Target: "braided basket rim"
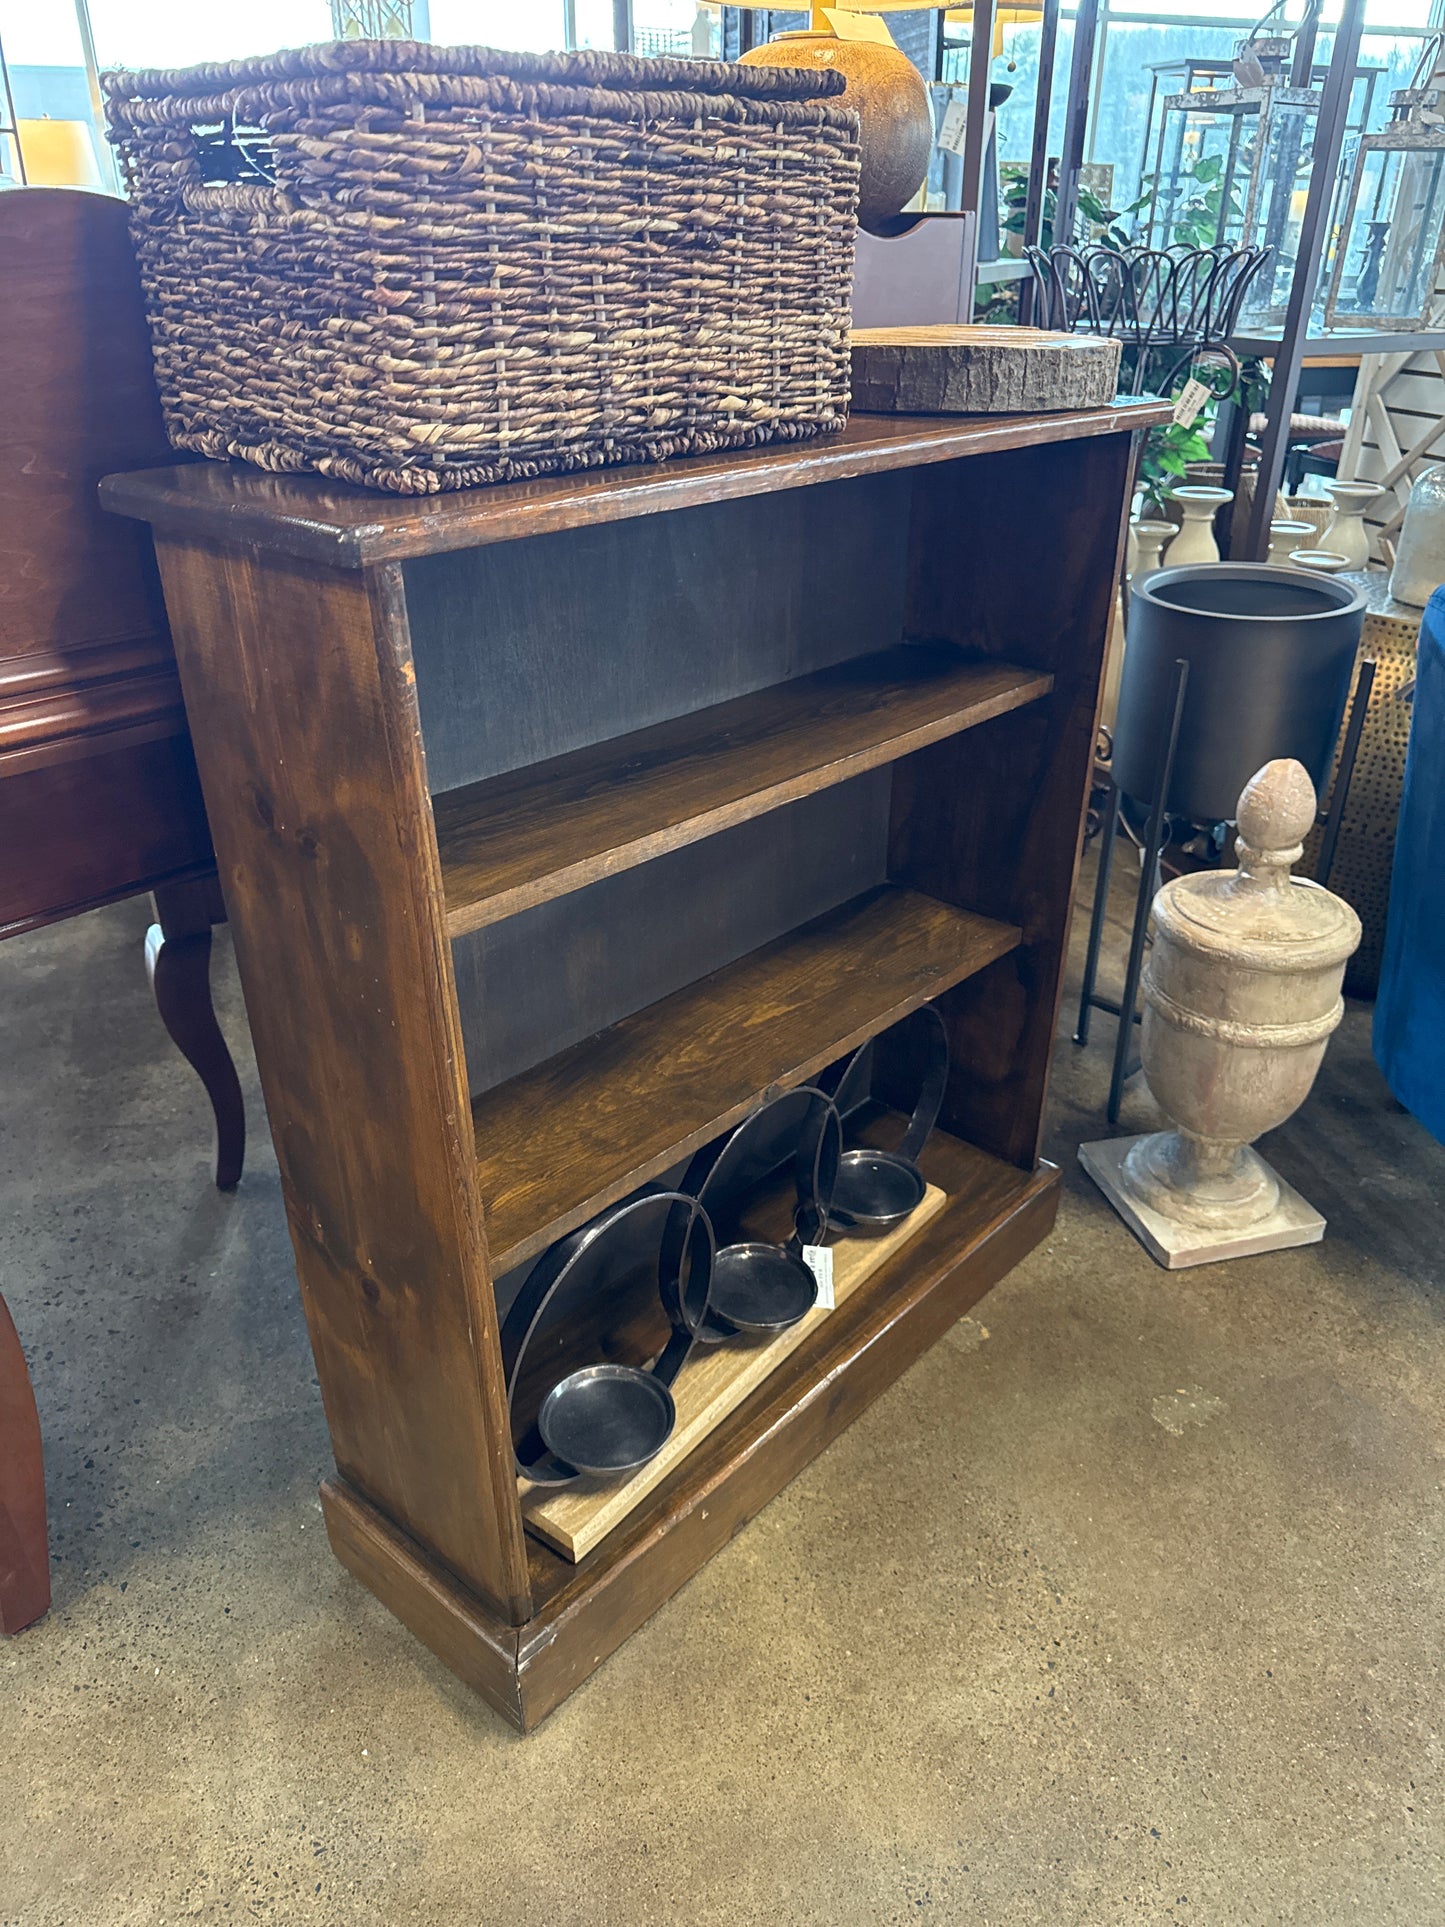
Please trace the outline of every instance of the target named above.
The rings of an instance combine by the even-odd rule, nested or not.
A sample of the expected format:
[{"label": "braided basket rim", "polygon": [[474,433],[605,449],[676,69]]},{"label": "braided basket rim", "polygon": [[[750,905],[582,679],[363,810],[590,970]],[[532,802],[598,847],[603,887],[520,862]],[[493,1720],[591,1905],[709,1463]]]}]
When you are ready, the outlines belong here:
[{"label": "braided basket rim", "polygon": [[762,101],[807,102],[828,100],[844,93],[846,78],[836,70],[768,68],[721,61],[647,57],[588,50],[569,53],[531,54],[478,46],[394,40],[353,40],[316,43],[267,55],[177,69],[108,70],[100,77],[107,100],[118,106],[127,101],[197,98],[256,88],[274,82],[325,78],[341,74],[424,74],[596,88],[615,93],[658,94],[670,91]]}]

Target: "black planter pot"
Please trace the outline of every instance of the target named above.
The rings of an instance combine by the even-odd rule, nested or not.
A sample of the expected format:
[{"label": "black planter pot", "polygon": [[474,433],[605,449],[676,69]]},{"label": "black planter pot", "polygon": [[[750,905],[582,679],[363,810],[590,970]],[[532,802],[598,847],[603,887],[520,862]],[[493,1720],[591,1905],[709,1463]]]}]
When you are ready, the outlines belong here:
[{"label": "black planter pot", "polygon": [[1249,563],[1222,563],[1166,568],[1148,576],[1132,593],[1114,746],[1113,777],[1124,795],[1152,804],[1168,738],[1176,660],[1189,662],[1188,685],[1167,809],[1199,821],[1231,820],[1244,784],[1265,763],[1280,756],[1299,759],[1323,794],[1354,671],[1365,609],[1365,594],[1351,583],[1294,570]]}]

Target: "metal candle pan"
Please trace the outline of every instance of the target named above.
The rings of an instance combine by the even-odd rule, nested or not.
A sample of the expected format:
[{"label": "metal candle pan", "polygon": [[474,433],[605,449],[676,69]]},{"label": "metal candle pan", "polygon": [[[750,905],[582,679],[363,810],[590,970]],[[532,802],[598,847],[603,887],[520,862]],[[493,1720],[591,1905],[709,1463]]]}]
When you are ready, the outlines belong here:
[{"label": "metal candle pan", "polygon": [[670,1386],[685,1354],[669,1346],[651,1369],[599,1361],[564,1374],[542,1397],[534,1411],[518,1409],[525,1368],[533,1343],[556,1330],[560,1312],[594,1300],[641,1267],[656,1267],[662,1302],[695,1292],[707,1303],[714,1249],[711,1224],[694,1199],[679,1192],[650,1192],[608,1211],[546,1251],[530,1271],[503,1323],[501,1336],[516,1467],[534,1485],[562,1485],[584,1472],[613,1477],[633,1470],[657,1454],[672,1432],[676,1417]]},{"label": "metal candle pan", "polygon": [[[841,1150],[841,1124],[831,1099],[817,1087],[803,1086],[760,1105],[720,1146],[710,1146],[696,1156],[681,1186],[705,1210],[713,1224],[718,1245],[703,1315],[691,1321],[691,1336],[700,1343],[716,1342],[738,1334],[773,1334],[798,1322],[816,1303],[817,1281],[802,1255],[803,1246],[824,1236]],[[795,1193],[794,1232],[785,1245],[740,1237],[742,1215],[761,1184],[782,1168],[791,1168]]]},{"label": "metal candle pan", "polygon": [[[899,1147],[891,1151],[862,1145],[845,1150],[841,1156],[830,1208],[831,1220],[844,1229],[868,1235],[881,1233],[904,1221],[923,1199],[927,1185],[917,1161],[938,1119],[950,1067],[947,1034],[941,1015],[933,1004],[924,1004],[893,1028],[898,1033],[908,1026],[915,1031],[922,1060],[922,1071],[914,1110]],[[833,1100],[841,1116],[867,1098],[870,1044],[863,1045],[847,1062],[834,1086]]]}]

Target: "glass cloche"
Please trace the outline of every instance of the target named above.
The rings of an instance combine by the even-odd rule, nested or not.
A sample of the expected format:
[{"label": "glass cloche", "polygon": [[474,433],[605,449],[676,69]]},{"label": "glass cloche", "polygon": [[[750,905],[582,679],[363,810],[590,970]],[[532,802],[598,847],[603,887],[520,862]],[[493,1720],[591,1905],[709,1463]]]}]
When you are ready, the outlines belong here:
[{"label": "glass cloche", "polygon": [[1438,586],[1445,582],[1445,465],[1435,463],[1414,482],[1408,501],[1389,584],[1392,598],[1423,609]]}]

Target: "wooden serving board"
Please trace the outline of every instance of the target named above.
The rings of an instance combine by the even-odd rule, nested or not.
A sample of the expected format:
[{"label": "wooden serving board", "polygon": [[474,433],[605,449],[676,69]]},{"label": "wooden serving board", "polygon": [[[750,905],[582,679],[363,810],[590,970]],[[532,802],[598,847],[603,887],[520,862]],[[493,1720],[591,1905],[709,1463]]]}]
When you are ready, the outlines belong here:
[{"label": "wooden serving board", "polygon": [[1115,396],[1121,351],[1119,342],[1102,337],[979,324],[938,324],[857,330],[852,333],[852,409],[862,413],[983,414],[1035,413],[1105,405]]},{"label": "wooden serving board", "polygon": [[[740,1341],[694,1351],[673,1385],[677,1424],[661,1454],[621,1483],[585,1478],[563,1488],[533,1486],[519,1479],[525,1522],[530,1530],[572,1562],[579,1561],[613,1531],[680,1462],[832,1314],[815,1308],[800,1322],[770,1341],[749,1345]],[[841,1239],[832,1247],[835,1308],[914,1237],[947,1203],[945,1192],[930,1184],[917,1208],[901,1226],[877,1239]]]}]

